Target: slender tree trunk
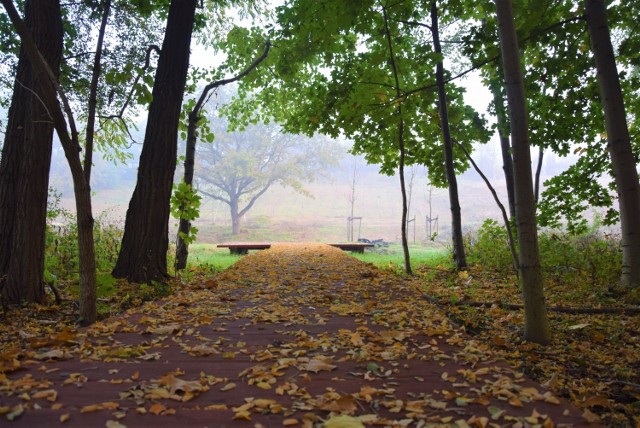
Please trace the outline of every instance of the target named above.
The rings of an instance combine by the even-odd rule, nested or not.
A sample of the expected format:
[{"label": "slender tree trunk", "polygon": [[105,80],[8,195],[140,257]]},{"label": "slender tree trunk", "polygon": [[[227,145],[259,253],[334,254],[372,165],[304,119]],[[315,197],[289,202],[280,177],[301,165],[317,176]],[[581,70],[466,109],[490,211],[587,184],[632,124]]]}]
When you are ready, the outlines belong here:
[{"label": "slender tree trunk", "polygon": [[[185,155],[184,168],[184,173],[183,182],[191,186],[193,182],[194,174],[196,144],[197,140],[196,133],[197,124],[200,118],[200,110],[194,110],[189,114],[188,121],[188,128]],[[176,247],[176,259],[175,266],[176,270],[185,269],[188,257],[188,244],[181,238],[181,234],[189,235],[191,228],[191,220],[180,219]]]},{"label": "slender tree trunk", "polygon": [[544,148],[540,147],[538,151],[538,159],[535,176],[534,187],[534,202],[537,207],[539,201],[540,187],[541,173],[543,164],[544,156]]},{"label": "slender tree trunk", "polygon": [[[43,281],[47,201],[53,130],[53,122],[42,100],[41,88],[24,46],[20,50],[18,66],[0,165],[0,290],[6,303],[41,302],[45,293]],[[57,77],[60,67],[63,33],[59,0],[26,0],[25,5],[25,19],[36,45]]]},{"label": "slender tree trunk", "polygon": [[511,152],[511,147],[509,135],[505,130],[508,129],[508,123],[505,123],[507,116],[501,91],[496,85],[492,85],[491,90],[493,95],[497,121],[498,125],[498,131],[500,142],[501,152],[503,163],[503,170],[507,192],[510,219],[515,219],[515,196],[513,178],[513,162]]},{"label": "slender tree trunk", "polygon": [[594,55],[601,98],[604,110],[608,149],[611,158],[618,196],[622,234],[622,250],[623,256],[622,267],[621,286],[632,289],[640,287],[640,187],[636,165],[631,146],[623,98],[608,26],[605,1],[601,0],[586,0],[585,7],[592,49]]},{"label": "slender tree trunk", "polygon": [[545,345],[550,341],[550,334],[543,288],[543,281],[539,256],[533,187],[525,94],[511,0],[495,0],[498,19],[501,48],[510,118],[513,152],[514,181],[516,194],[516,212],[519,252],[520,277],[524,298],[525,318],[524,339]]},{"label": "slender tree trunk", "polygon": [[[443,138],[445,157],[445,166],[449,192],[450,206],[452,217],[452,233],[453,255],[458,269],[466,269],[467,265],[462,232],[461,210],[460,206],[456,174],[455,173],[453,157],[453,144],[450,131],[447,106],[446,93],[444,79],[444,69],[442,61],[438,61],[436,71],[436,80],[438,87],[439,106],[442,125]],[[431,20],[432,24],[431,29],[433,36],[434,51],[440,55],[442,52],[439,37],[437,6],[435,1],[431,2]]]},{"label": "slender tree trunk", "polygon": [[[410,259],[407,234],[408,202],[405,180],[405,160],[404,123],[402,111],[402,105],[400,102],[396,108],[396,115],[398,119],[398,139],[399,161],[399,176],[401,188],[402,202],[402,213],[401,228],[402,244],[404,256],[405,270],[408,275],[413,275]],[[395,58],[391,33],[389,27],[386,6],[382,8],[385,27],[385,34],[389,51],[389,57],[395,84],[395,90],[397,99],[401,99],[401,91],[399,75]]]},{"label": "slender tree trunk", "polygon": [[[184,175],[183,180],[185,184],[192,186],[194,175],[195,158],[197,138],[196,133],[198,122],[202,119],[201,112],[204,104],[210,92],[216,88],[239,80],[247,75],[261,62],[267,57],[271,44],[268,40],[265,45],[265,49],[262,55],[257,58],[249,67],[235,77],[216,81],[206,85],[195,105],[194,109],[189,113],[188,120],[188,127],[185,158],[184,165]],[[188,256],[188,243],[181,237],[190,235],[191,229],[191,221],[186,219],[180,218],[176,247],[176,259],[175,266],[176,270],[187,268],[186,267]],[[181,207],[181,212],[183,211],[183,207]]]},{"label": "slender tree trunk", "polygon": [[111,0],[104,0],[102,6],[102,18],[98,36],[96,52],[94,56],[94,60],[88,105],[87,125],[85,139],[85,148],[84,171],[85,180],[89,183],[91,175],[93,154],[95,127],[97,107],[97,99],[99,80],[101,75],[102,65],[101,61],[102,57],[105,33],[111,9]]},{"label": "slender tree trunk", "polygon": [[177,137],[180,112],[189,63],[189,53],[197,0],[172,0],[169,11],[165,36],[156,74],[143,147],[140,159],[137,183],[128,208],[120,253],[113,272],[115,277],[128,279],[133,282],[164,281],[167,277],[168,226],[170,211],[170,200],[177,155]]}]

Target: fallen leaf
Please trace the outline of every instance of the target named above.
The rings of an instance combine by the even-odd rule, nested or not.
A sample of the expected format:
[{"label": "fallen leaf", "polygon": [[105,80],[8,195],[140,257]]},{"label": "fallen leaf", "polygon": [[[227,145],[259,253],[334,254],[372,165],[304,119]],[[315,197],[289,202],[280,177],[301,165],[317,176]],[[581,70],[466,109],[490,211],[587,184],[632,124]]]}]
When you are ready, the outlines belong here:
[{"label": "fallen leaf", "polygon": [[329,419],[325,421],[324,428],[365,428],[365,425],[358,419],[354,417],[346,415],[331,416]]},{"label": "fallen leaf", "polygon": [[236,386],[236,384],[234,383],[229,383],[220,388],[220,391],[224,391],[223,392],[231,390],[235,388]]},{"label": "fallen leaf", "polygon": [[163,405],[159,403],[155,403],[147,410],[151,413],[155,415],[159,415],[165,411],[166,409],[167,408]]}]

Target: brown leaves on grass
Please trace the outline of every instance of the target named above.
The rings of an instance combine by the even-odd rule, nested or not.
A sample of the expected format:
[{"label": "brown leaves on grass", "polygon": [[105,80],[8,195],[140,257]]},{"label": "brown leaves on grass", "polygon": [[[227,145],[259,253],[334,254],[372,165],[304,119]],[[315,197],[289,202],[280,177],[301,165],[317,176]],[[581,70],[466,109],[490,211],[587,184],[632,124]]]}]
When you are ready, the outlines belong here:
[{"label": "brown leaves on grass", "polygon": [[[490,343],[501,356],[558,395],[583,408],[583,417],[590,423],[603,422],[608,425],[631,426],[640,424],[640,336],[640,317],[632,314],[618,313],[589,314],[549,312],[553,338],[550,346],[544,347],[522,341],[523,310],[507,309],[505,304],[522,304],[516,278],[508,275],[494,273],[475,266],[470,269],[464,279],[458,275],[424,270],[421,275],[429,280],[419,284],[429,296],[436,296],[439,303],[455,321],[475,333],[477,339]],[[558,307],[604,308],[629,307],[633,302],[633,298],[626,302],[624,296],[611,295],[606,285],[588,284],[583,281],[569,280],[562,282],[557,279],[546,284],[545,292],[548,305]],[[481,302],[497,302],[484,306],[457,305],[458,301]]]}]

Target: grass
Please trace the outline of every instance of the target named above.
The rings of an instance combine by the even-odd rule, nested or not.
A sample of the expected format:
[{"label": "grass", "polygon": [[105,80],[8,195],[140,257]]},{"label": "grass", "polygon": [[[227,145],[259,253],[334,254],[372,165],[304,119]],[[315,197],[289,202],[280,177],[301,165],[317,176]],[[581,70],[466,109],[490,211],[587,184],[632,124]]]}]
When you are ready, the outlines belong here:
[{"label": "grass", "polygon": [[[394,244],[387,247],[379,248],[371,250],[366,250],[364,254],[352,253],[353,256],[364,262],[370,263],[382,268],[391,268],[395,270],[403,269],[404,265],[404,258],[402,246]],[[439,247],[426,247],[419,245],[410,245],[409,248],[411,262],[413,266],[447,264],[449,263],[449,253],[447,249]]]},{"label": "grass", "polygon": [[196,266],[205,266],[214,271],[220,271],[225,269],[232,265],[242,257],[238,255],[232,255],[227,248],[217,248],[215,244],[194,243],[189,246],[189,264]]},{"label": "grass", "polygon": [[[229,254],[229,249],[223,248],[217,248],[215,244],[196,243],[189,246],[189,263],[193,266],[206,267],[213,271],[220,271],[225,269],[232,265],[243,256]],[[349,253],[354,257],[364,262],[373,264],[381,268],[391,268],[395,270],[403,269],[404,263],[404,257],[401,245],[393,244],[387,247],[372,249],[367,249],[364,254],[356,253]],[[411,262],[416,267],[423,265],[448,265],[450,256],[447,249],[439,247],[426,247],[419,245],[410,245]]]}]

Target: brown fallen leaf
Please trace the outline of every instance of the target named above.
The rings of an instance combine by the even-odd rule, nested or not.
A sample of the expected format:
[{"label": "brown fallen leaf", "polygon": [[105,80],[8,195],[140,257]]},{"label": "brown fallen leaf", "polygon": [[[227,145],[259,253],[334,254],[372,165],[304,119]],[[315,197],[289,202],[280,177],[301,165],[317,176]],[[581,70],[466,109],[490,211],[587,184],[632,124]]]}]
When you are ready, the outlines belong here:
[{"label": "brown fallen leaf", "polygon": [[321,371],[331,371],[337,368],[337,366],[329,363],[332,361],[332,357],[322,356],[317,356],[312,359],[301,366],[301,369],[307,371],[317,373]]}]

